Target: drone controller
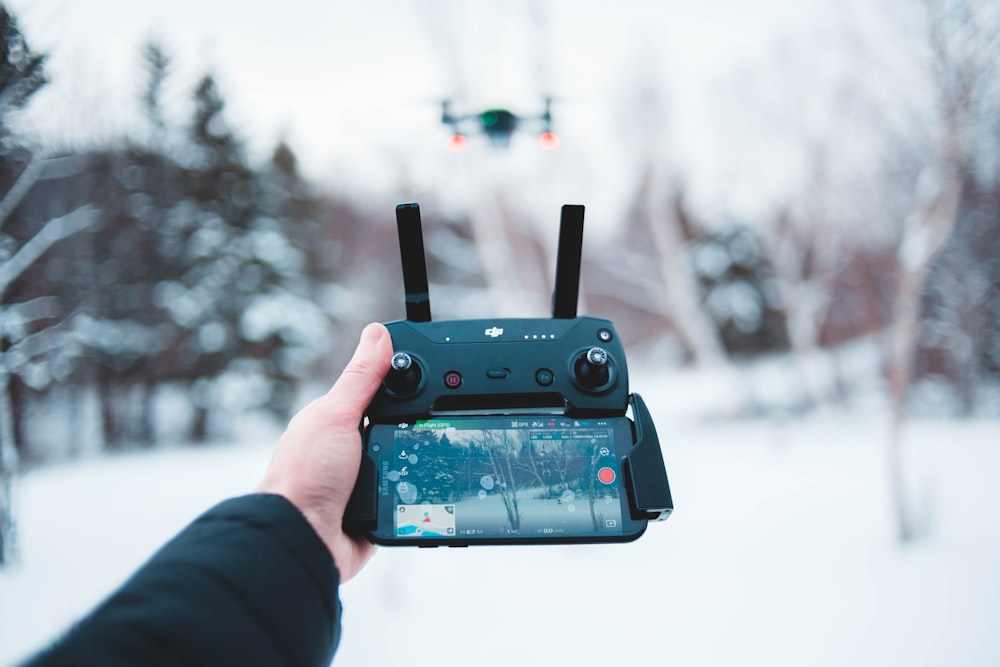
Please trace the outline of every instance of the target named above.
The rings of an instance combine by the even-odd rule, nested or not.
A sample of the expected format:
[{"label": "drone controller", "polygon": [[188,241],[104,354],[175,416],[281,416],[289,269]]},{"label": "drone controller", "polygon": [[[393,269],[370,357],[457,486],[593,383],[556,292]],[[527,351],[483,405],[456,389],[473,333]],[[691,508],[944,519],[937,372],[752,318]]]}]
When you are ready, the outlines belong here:
[{"label": "drone controller", "polygon": [[[462,546],[475,543],[625,541],[639,536],[648,521],[668,518],[674,506],[652,418],[639,395],[629,393],[625,350],[611,321],[577,314],[584,206],[563,205],[551,318],[509,318],[432,321],[419,208],[415,203],[395,207],[405,288],[406,319],[387,323],[394,351],[389,372],[366,412],[365,453],[344,522],[345,530],[381,543]],[[638,526],[622,535],[621,524]]]}]

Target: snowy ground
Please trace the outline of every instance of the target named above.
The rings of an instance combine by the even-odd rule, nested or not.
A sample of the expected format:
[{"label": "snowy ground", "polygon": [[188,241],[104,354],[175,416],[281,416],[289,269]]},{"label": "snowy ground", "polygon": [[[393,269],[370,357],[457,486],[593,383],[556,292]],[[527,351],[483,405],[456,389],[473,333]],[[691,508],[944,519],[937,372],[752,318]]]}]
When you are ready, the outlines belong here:
[{"label": "snowy ground", "polygon": [[[385,666],[550,664],[599,665],[1000,665],[1000,421],[927,421],[911,423],[907,432],[907,474],[926,534],[917,544],[902,547],[896,542],[886,483],[885,415],[878,405],[823,411],[799,419],[744,420],[709,418],[727,404],[720,382],[675,375],[634,379],[632,386],[643,389],[659,428],[678,511],[633,544],[578,547],[506,547],[428,550],[383,548],[366,570],[343,588],[344,635],[335,664]],[[179,448],[38,470],[26,476],[19,487],[22,563],[0,575],[0,664],[8,664],[45,642],[108,593],[168,537],[217,500],[250,490],[263,471],[276,433],[256,428],[256,441],[204,449]]]}]

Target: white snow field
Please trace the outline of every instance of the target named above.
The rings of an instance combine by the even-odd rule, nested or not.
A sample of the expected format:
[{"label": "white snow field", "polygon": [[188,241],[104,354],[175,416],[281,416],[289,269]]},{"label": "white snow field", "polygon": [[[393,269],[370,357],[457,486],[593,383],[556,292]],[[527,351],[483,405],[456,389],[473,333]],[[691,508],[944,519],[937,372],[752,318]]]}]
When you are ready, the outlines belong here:
[{"label": "white snow field", "polygon": [[[342,587],[343,636],[335,665],[423,666],[596,665],[879,665],[1000,665],[1000,420],[914,421],[907,426],[905,454],[910,497],[920,517],[921,539],[904,547],[898,543],[888,489],[885,412],[876,404],[848,409],[825,409],[800,419],[722,419],[728,386],[679,374],[639,380],[657,423],[676,504],[676,514],[629,545],[444,549],[383,548],[361,575]],[[251,490],[265,468],[277,430],[257,428],[244,443],[203,448],[183,447],[97,459],[30,472],[18,487],[21,562],[0,574],[0,664],[11,664],[44,644],[105,596],[172,534],[216,501]]]}]

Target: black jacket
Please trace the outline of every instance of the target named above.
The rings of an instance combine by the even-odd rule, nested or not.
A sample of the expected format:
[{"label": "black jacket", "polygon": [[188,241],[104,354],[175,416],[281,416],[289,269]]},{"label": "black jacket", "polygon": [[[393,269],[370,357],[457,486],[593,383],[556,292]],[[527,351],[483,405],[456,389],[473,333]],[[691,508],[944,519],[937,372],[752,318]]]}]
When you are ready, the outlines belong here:
[{"label": "black jacket", "polygon": [[340,606],[337,595],[339,576],[329,551],[299,511],[283,497],[272,495],[252,495],[225,501],[201,516],[160,550],[129,581],[57,643],[28,662],[26,667],[58,665],[143,666],[167,665],[312,666],[329,665],[340,638]]}]

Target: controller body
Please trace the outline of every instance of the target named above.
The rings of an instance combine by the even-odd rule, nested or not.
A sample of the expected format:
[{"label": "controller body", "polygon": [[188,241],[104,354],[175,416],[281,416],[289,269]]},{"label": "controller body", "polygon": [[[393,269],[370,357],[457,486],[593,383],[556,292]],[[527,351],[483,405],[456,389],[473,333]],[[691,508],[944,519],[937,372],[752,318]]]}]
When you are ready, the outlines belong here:
[{"label": "controller body", "polygon": [[[367,411],[370,421],[388,423],[447,414],[516,414],[521,413],[605,416],[624,415],[628,402],[628,380],[624,349],[610,320],[584,316],[570,319],[491,319],[424,322],[398,321],[387,323],[396,353],[410,356],[410,365],[405,370],[392,369]],[[600,366],[587,362],[587,354],[595,349],[604,351],[607,357]]]},{"label": "controller body", "polygon": [[[417,429],[432,421],[523,415],[528,424],[561,423],[566,427],[553,433],[508,433],[526,439],[519,452],[528,452],[545,438],[566,437],[568,446],[596,436],[573,429],[597,419],[596,424],[627,423],[624,444],[619,429],[615,447],[592,446],[606,457],[600,464],[596,454],[579,465],[593,467],[588,482],[575,482],[577,494],[596,491],[607,480],[616,480],[616,493],[601,490],[603,502],[614,496],[623,502],[617,520],[632,528],[609,541],[625,541],[641,536],[647,521],[663,520],[672,513],[673,504],[656,429],[641,397],[630,392],[625,351],[614,325],[607,319],[576,314],[582,240],[583,206],[563,206],[552,318],[508,318],[432,321],[418,204],[402,204],[396,208],[408,318],[387,323],[394,350],[390,371],[366,411],[365,449],[356,485],[345,514],[344,531],[384,543],[397,544],[384,529],[396,512],[429,510],[447,522],[455,519],[439,511],[452,503],[416,505],[389,490],[389,481],[410,492],[413,485],[400,476],[409,474],[409,465],[390,470],[381,443],[378,454],[367,449],[372,426],[396,425],[401,429]],[[441,544],[545,543],[543,538],[508,539],[441,540]],[[563,536],[555,541],[570,542],[605,541],[600,535],[585,535],[579,539]],[[406,538],[398,543],[434,546],[439,542]],[[508,513],[512,519],[519,499],[506,497]],[[538,450],[552,457],[550,441]],[[515,470],[508,468],[512,485],[516,479]],[[595,501],[590,499],[590,513],[594,515]],[[412,434],[398,435],[411,443]],[[411,457],[412,449],[398,458]]]}]

